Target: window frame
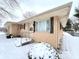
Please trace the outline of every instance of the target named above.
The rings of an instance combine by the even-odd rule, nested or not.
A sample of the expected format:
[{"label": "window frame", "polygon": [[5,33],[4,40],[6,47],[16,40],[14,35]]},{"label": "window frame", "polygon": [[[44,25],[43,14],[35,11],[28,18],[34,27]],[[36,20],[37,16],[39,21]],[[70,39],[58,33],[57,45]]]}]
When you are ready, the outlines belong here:
[{"label": "window frame", "polygon": [[[51,19],[50,17],[49,19],[37,21],[34,21],[33,24],[34,28],[34,32],[46,32],[53,33],[54,32],[54,28],[52,32],[51,30],[54,26],[53,25],[51,29],[51,22],[52,24]],[[44,31],[40,31],[38,30],[39,26],[38,28],[36,27],[39,25],[41,24],[36,25],[36,24],[40,22],[46,22],[46,24],[47,22],[45,31],[43,30]],[[54,23],[54,22],[53,21],[53,23]],[[49,23],[49,24],[48,25],[48,23]],[[41,27],[41,26],[40,25],[40,27]]]}]

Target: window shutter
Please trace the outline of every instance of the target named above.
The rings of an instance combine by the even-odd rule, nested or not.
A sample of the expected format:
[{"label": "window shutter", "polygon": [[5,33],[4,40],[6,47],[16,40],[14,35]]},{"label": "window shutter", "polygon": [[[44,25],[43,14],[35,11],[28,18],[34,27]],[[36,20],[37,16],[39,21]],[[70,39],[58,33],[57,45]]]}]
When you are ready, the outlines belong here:
[{"label": "window shutter", "polygon": [[62,28],[62,26],[60,22],[60,31]]},{"label": "window shutter", "polygon": [[54,31],[54,17],[51,17],[50,20],[50,33],[53,33]]},{"label": "window shutter", "polygon": [[24,24],[24,30],[25,28],[25,22]]},{"label": "window shutter", "polygon": [[35,32],[35,20],[33,23],[33,28],[34,28],[33,32]]}]

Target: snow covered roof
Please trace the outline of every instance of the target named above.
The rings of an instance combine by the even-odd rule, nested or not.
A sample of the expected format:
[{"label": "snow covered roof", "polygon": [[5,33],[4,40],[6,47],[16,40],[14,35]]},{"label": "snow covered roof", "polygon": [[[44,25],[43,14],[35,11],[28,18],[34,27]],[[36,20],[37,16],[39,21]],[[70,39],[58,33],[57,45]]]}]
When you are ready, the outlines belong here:
[{"label": "snow covered roof", "polygon": [[[18,23],[24,23],[30,21],[32,21],[38,19],[44,19],[45,18],[54,16],[58,16],[62,18],[62,17],[67,16],[67,17],[66,17],[61,20],[62,25],[65,27],[67,20],[68,16],[69,16],[70,11],[72,4],[72,2],[70,2],[61,6],[59,6],[57,7],[47,11],[34,16],[24,20],[23,20]],[[63,23],[63,19],[65,20]]]},{"label": "snow covered roof", "polygon": [[11,24],[18,24],[18,22],[9,22],[9,21],[4,24],[5,27]]}]

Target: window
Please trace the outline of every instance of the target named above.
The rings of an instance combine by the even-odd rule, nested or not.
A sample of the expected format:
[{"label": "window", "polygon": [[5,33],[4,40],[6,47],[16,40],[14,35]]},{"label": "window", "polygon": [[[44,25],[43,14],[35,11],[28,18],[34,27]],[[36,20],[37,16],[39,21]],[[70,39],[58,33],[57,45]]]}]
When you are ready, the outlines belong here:
[{"label": "window", "polygon": [[33,24],[34,32],[48,32],[53,33],[54,31],[54,17],[50,17],[50,19],[46,20],[38,21],[34,21]]},{"label": "window", "polygon": [[50,20],[45,20],[43,21],[39,21],[35,22],[35,31],[40,32],[50,32]]}]

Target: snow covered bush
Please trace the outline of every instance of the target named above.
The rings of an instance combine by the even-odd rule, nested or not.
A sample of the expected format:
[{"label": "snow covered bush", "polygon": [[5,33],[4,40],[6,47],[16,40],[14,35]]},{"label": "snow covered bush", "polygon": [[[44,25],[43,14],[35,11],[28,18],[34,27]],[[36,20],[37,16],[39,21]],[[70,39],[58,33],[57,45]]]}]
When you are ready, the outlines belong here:
[{"label": "snow covered bush", "polygon": [[34,41],[30,38],[14,38],[15,40],[15,45],[18,47],[22,46],[22,44]]},{"label": "snow covered bush", "polygon": [[55,49],[51,46],[49,45],[51,44],[45,43],[41,42],[43,43],[35,43],[31,45],[33,46],[31,46],[29,51],[28,54],[28,59],[56,59],[56,53]]}]

